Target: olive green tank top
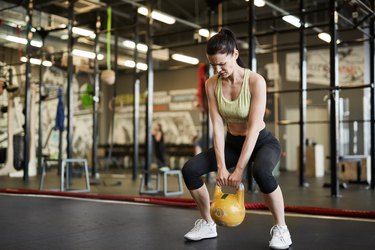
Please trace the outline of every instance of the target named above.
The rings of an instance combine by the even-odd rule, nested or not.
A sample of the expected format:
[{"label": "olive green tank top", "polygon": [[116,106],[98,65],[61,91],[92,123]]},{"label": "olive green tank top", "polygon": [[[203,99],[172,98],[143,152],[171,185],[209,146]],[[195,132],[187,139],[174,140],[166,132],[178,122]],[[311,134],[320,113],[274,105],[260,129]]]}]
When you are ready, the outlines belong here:
[{"label": "olive green tank top", "polygon": [[218,78],[216,89],[217,102],[218,106],[218,110],[220,114],[226,123],[246,123],[248,118],[250,107],[250,103],[251,95],[249,89],[249,74],[250,70],[245,68],[244,78],[240,93],[235,100],[229,100],[224,97],[222,91],[222,79]]}]

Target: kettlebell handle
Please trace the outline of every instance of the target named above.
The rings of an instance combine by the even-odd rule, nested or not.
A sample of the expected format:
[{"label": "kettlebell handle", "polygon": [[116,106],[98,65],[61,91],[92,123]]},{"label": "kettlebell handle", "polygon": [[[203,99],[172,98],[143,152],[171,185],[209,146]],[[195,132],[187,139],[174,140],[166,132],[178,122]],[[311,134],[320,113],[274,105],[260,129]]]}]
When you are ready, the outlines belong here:
[{"label": "kettlebell handle", "polygon": [[[238,189],[237,190],[243,191],[244,190],[244,186],[242,182],[241,182]],[[219,188],[221,192],[221,187],[217,185],[215,185],[215,190],[217,188],[218,190]]]},{"label": "kettlebell handle", "polygon": [[[242,182],[241,182],[238,189],[237,190],[237,195],[239,199],[239,202],[244,201],[243,194],[244,196],[244,186]],[[223,195],[221,187],[217,185],[215,185],[214,194],[214,198],[216,199],[222,196]],[[242,196],[242,200],[241,198]]]},{"label": "kettlebell handle", "polygon": [[241,181],[239,188],[237,190],[237,199],[239,203],[239,204],[243,205],[244,203],[244,186],[242,182]]}]

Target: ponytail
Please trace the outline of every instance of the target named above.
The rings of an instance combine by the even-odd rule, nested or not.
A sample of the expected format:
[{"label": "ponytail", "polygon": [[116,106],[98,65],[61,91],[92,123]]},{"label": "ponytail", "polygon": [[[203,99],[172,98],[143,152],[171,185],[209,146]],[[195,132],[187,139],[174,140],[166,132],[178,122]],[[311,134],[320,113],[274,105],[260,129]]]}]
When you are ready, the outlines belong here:
[{"label": "ponytail", "polygon": [[[229,29],[227,28],[222,28],[218,33],[209,39],[207,43],[206,52],[208,55],[223,54],[233,54],[235,49],[239,50],[238,49],[236,38],[235,34]],[[239,66],[244,67],[245,67],[245,65],[242,60],[238,57],[236,61]]]}]

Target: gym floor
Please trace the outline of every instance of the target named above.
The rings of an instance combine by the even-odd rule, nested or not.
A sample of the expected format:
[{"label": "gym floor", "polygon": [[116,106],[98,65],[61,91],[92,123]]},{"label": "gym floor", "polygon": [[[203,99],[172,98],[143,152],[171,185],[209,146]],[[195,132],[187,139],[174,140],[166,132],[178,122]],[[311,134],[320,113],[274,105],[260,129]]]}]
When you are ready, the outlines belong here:
[{"label": "gym floor", "polygon": [[[238,228],[218,228],[219,238],[197,242],[184,241],[183,235],[192,227],[199,215],[196,209],[127,202],[34,195],[10,194],[2,193],[0,197],[2,215],[0,219],[1,227],[0,232],[1,238],[0,249],[195,249],[268,249],[269,230],[272,225],[272,217],[268,211],[248,210],[245,220]],[[321,216],[286,212],[286,219],[293,238],[292,249],[372,249],[375,244],[375,219],[331,216]],[[362,184],[348,184],[348,188],[340,190],[342,197],[333,199],[330,195],[330,190],[322,186],[330,177],[318,178],[308,178],[309,188],[299,188],[297,172],[280,173],[278,179],[283,191],[286,205],[365,211],[374,211],[375,193]],[[131,196],[139,196],[139,188],[140,180],[133,181],[130,174],[123,171],[102,173],[97,181],[91,185],[91,193]],[[39,181],[38,177],[30,177],[29,183],[24,183],[21,178],[0,177],[0,188],[8,188],[39,189]],[[46,174],[45,189],[59,188],[59,179],[56,173],[51,171]],[[263,203],[259,192],[247,192],[245,196],[246,202]],[[75,177],[72,187],[80,188],[84,186],[83,178]],[[178,197],[191,198],[186,188],[183,195]],[[208,187],[211,193],[214,185],[208,182]],[[172,190],[176,184],[172,181],[170,186]]]},{"label": "gym floor", "polygon": [[[367,184],[348,183],[346,189],[340,189],[340,198],[335,198],[331,197],[330,188],[325,188],[322,186],[330,181],[330,176],[316,178],[314,177],[305,177],[309,187],[302,188],[298,186],[299,182],[297,172],[280,172],[277,178],[282,189],[286,205],[301,206],[307,206],[356,210],[375,211],[375,191],[368,188]],[[139,196],[140,177],[133,181],[130,169],[112,169],[109,171],[100,171],[100,178],[91,182],[91,193],[104,194],[134,196]],[[20,178],[12,178],[4,176],[0,176],[0,188],[13,188],[32,189],[39,190],[39,177],[29,177],[29,181],[26,183]],[[57,190],[60,186],[60,179],[54,167],[45,175],[44,190]],[[254,193],[246,192],[245,197],[245,202],[250,202],[263,203],[260,193],[256,190]],[[83,178],[73,177],[72,189],[77,189],[84,188],[85,183]],[[192,198],[185,186],[183,195],[176,197],[188,198]],[[177,182],[172,178],[169,185],[172,190],[177,188]],[[214,186],[214,180],[207,183],[209,192],[212,193]],[[212,174],[210,180],[215,179]],[[155,178],[151,184],[154,185]]]},{"label": "gym floor", "polygon": [[[272,224],[272,218],[268,212],[248,212],[244,221],[241,225],[235,228],[228,228],[218,227],[219,238],[205,240],[198,242],[191,242],[184,240],[183,236],[192,226],[195,219],[199,216],[197,210],[134,203],[53,197],[28,196],[3,194],[0,198],[2,210],[0,235],[3,237],[0,243],[1,249],[140,249],[144,250],[151,249],[252,249],[268,249],[269,229]],[[321,249],[341,249],[372,249],[375,243],[374,226],[374,220],[311,216],[292,214],[287,213],[286,217],[293,239],[293,246],[289,249]]]}]

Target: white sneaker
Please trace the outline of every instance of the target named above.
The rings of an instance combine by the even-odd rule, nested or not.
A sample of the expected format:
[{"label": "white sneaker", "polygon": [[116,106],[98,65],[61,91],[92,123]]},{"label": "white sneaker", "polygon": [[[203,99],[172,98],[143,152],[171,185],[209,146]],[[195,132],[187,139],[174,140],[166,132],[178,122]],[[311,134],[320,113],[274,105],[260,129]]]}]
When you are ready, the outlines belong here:
[{"label": "white sneaker", "polygon": [[291,237],[288,229],[287,226],[283,226],[275,225],[271,228],[270,233],[270,234],[272,238],[269,243],[269,247],[272,249],[288,249],[292,243]]},{"label": "white sneaker", "polygon": [[216,224],[213,222],[207,222],[203,219],[197,219],[195,223],[194,228],[189,231],[188,233],[184,235],[185,239],[191,240],[194,241],[198,241],[204,239],[213,238],[217,237]]}]

